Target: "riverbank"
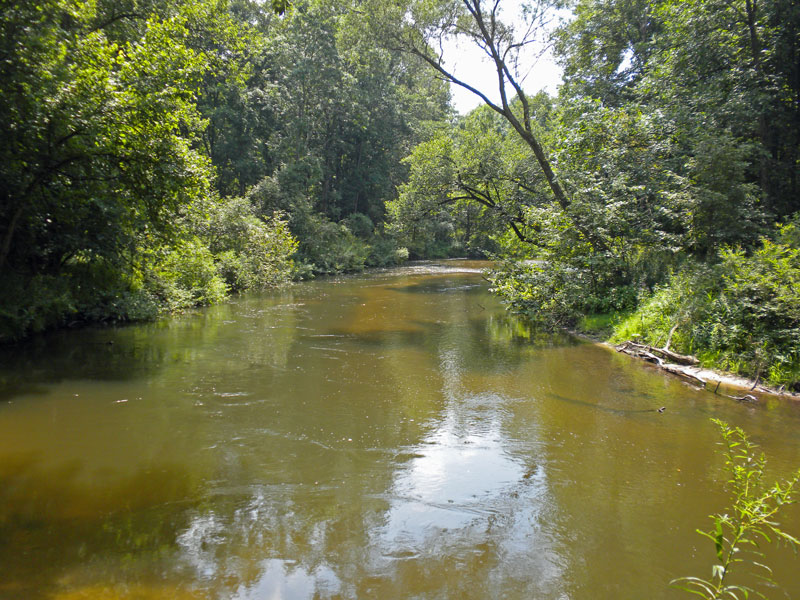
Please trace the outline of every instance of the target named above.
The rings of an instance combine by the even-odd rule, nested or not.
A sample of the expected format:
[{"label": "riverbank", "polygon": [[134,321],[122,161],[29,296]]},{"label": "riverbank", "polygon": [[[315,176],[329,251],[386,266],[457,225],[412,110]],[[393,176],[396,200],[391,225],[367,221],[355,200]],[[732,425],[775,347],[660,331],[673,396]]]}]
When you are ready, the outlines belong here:
[{"label": "riverbank", "polygon": [[[776,387],[763,384],[760,380],[751,379],[731,373],[701,366],[685,365],[668,362],[653,363],[644,356],[624,352],[634,359],[643,361],[654,368],[688,380],[693,385],[719,393],[740,401],[757,401],[757,394],[763,394],[784,397],[800,400],[800,394],[786,390],[782,387]],[[606,341],[602,345],[617,352],[623,352],[624,345],[619,345]]]},{"label": "riverbank", "polygon": [[[692,385],[739,400],[751,396],[757,399],[761,395],[775,396],[800,401],[800,393],[788,390],[783,386],[774,386],[760,380],[704,365],[683,365],[670,362],[653,363],[644,356],[637,356],[626,353],[630,358],[643,363],[645,367],[655,369],[686,380]],[[583,318],[576,328],[570,331],[573,335],[611,351],[622,353],[620,343],[613,342],[614,324],[623,320],[630,314],[611,314],[588,315]]]}]

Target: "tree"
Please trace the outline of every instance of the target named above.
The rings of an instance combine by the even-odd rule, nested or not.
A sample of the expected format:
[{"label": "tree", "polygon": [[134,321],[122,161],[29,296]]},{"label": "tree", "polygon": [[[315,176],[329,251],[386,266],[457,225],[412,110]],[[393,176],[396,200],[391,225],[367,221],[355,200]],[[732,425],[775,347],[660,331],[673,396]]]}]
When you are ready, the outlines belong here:
[{"label": "tree", "polygon": [[211,175],[208,162],[193,144],[203,126],[192,99],[206,67],[207,56],[184,45],[193,18],[207,17],[212,9],[202,3],[183,9],[168,17],[152,15],[143,23],[141,38],[113,42],[102,29],[115,23],[103,18],[95,2],[42,1],[14,3],[1,13],[3,30],[2,123],[0,229],[0,272],[58,273],[70,259],[90,260],[96,256],[113,261],[129,256],[138,235],[146,231],[168,232],[172,213],[207,191]]},{"label": "tree", "polygon": [[[381,245],[385,201],[393,198],[407,171],[401,159],[420,138],[426,122],[440,118],[446,113],[447,91],[445,85],[409,66],[407,56],[399,56],[375,47],[374,38],[359,12],[351,10],[347,2],[298,1],[283,18],[276,18],[269,7],[241,0],[236,5],[235,16],[256,40],[248,46],[242,83],[208,78],[200,98],[200,107],[210,123],[202,138],[218,174],[217,189],[221,195],[247,195],[267,218],[276,210],[283,212],[300,244],[300,260],[326,271],[338,265],[355,265],[364,254],[364,243]],[[372,222],[373,228],[352,238],[345,221]],[[333,259],[334,248],[342,249],[342,260]]]},{"label": "tree", "polygon": [[565,96],[599,99],[605,106],[619,106],[633,99],[635,85],[641,79],[645,68],[655,48],[655,39],[663,28],[656,4],[650,0],[578,0],[573,9],[574,18],[556,32],[556,52],[564,69]]},{"label": "tree", "polygon": [[[393,3],[390,7],[373,7],[371,11],[383,19],[386,37],[393,48],[413,54],[426,63],[443,80],[464,88],[481,98],[484,104],[504,118],[532,152],[553,197],[562,210],[567,211],[571,203],[571,198],[554,170],[535,129],[535,118],[530,99],[523,88],[524,79],[522,53],[540,40],[558,3],[551,0],[524,3],[520,21],[514,24],[503,20],[503,6],[500,0],[441,0],[437,2],[410,1]],[[443,49],[445,40],[463,37],[481,49],[495,67],[499,101],[492,100],[489,90],[481,90],[458,77],[446,65]],[[583,224],[579,216],[570,215],[571,224],[595,250],[604,251],[608,248],[606,242]],[[386,26],[389,21],[404,23],[401,27]]]},{"label": "tree", "polygon": [[795,3],[779,0],[720,2],[716,0],[677,2],[670,0],[583,0],[576,6],[576,19],[560,31],[557,47],[565,68],[567,97],[590,96],[611,107],[632,101],[672,121],[672,138],[684,160],[675,162],[675,172],[691,181],[694,199],[692,253],[709,255],[725,241],[755,245],[767,219],[785,220],[800,208],[797,198],[800,103],[800,80],[798,76],[800,12]]},{"label": "tree", "polygon": [[[97,0],[43,0],[35,2],[4,2],[1,15],[0,90],[4,101],[0,109],[0,276],[0,340],[69,321],[153,317],[162,307],[179,307],[220,300],[228,291],[217,270],[218,259],[187,225],[187,216],[212,197],[213,169],[200,140],[206,124],[196,102],[210,82],[234,81],[241,71],[239,32],[224,1],[155,0],[148,2]],[[278,236],[285,248],[291,248],[291,238]]]},{"label": "tree", "polygon": [[[549,204],[545,181],[531,159],[530,150],[504,119],[486,107],[480,107],[448,128],[444,127],[429,140],[418,145],[406,160],[410,166],[410,179],[400,187],[399,198],[388,205],[393,225],[396,229],[419,236],[420,230],[433,225],[430,220],[433,215],[447,215],[459,244],[469,254],[480,254],[499,249],[497,244],[508,228],[520,243],[538,243],[536,235],[531,236],[527,226],[526,208],[535,205]],[[545,123],[552,104],[547,94],[541,94],[531,100],[541,121]]]}]

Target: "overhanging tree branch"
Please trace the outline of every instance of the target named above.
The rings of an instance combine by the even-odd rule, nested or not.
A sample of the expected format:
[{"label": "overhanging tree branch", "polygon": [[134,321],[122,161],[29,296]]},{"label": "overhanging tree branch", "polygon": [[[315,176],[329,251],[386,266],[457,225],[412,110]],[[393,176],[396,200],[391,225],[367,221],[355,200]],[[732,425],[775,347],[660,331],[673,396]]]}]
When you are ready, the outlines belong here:
[{"label": "overhanging tree branch", "polygon": [[[466,35],[485,51],[493,62],[497,75],[497,83],[500,102],[495,102],[484,92],[460,78],[444,66],[442,56],[434,56],[425,35],[425,28],[406,27],[401,34],[395,37],[401,49],[416,56],[433,68],[443,79],[472,93],[490,108],[504,118],[532,151],[537,162],[557,203],[565,212],[575,228],[596,251],[608,251],[608,246],[600,235],[586,228],[581,222],[568,212],[572,202],[556,175],[542,145],[534,132],[530,103],[521,85],[509,66],[509,61],[529,40],[514,40],[511,29],[505,26],[498,18],[501,0],[460,0],[458,5],[462,7],[474,27],[467,30],[461,25],[453,25],[458,19],[448,19],[439,24],[438,34],[440,38],[450,35]],[[512,105],[511,97],[518,99],[522,114],[517,114]],[[530,37],[535,29],[531,24],[525,34],[525,38]]]}]

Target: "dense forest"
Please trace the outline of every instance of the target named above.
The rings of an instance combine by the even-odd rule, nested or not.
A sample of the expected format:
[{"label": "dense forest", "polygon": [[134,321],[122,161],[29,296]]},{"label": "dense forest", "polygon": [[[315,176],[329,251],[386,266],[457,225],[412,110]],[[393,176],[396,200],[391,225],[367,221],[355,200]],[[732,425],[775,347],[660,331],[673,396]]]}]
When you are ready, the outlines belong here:
[{"label": "dense forest", "polygon": [[[220,301],[231,293],[276,285],[293,279],[400,263],[407,258],[484,257],[497,260],[491,286],[510,306],[546,327],[598,328],[613,340],[633,338],[698,356],[704,363],[796,388],[800,376],[800,6],[790,0],[577,0],[564,24],[553,26],[554,15],[565,14],[564,2],[491,2],[483,0],[301,0],[264,4],[248,0],[2,0],[0,270],[0,338],[7,340],[72,322],[144,319],[167,311]],[[478,89],[449,70],[448,43],[456,37],[480,47],[498,74],[490,89]],[[565,74],[557,97],[524,91],[536,74],[525,53],[551,43]],[[481,107],[461,117],[450,106],[449,85],[465,86],[484,102]]]},{"label": "dense forest", "polygon": [[233,292],[266,287],[293,278],[395,263],[405,257],[384,230],[384,203],[404,179],[406,167],[401,161],[425,135],[429,123],[447,118],[448,89],[419,68],[414,59],[375,47],[343,3],[321,2],[298,5],[282,17],[272,6],[249,1],[119,0],[4,1],[2,12],[2,202],[0,208],[1,337],[8,338],[74,321],[142,319],[169,310],[216,302]]}]

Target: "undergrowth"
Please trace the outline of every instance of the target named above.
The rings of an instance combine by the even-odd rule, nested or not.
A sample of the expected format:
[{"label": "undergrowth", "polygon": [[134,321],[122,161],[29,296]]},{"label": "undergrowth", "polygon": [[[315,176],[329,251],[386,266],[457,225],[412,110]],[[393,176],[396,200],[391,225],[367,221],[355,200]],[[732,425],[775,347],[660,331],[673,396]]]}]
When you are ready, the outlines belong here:
[{"label": "undergrowth", "polygon": [[704,366],[726,370],[792,389],[800,388],[800,248],[796,243],[798,226],[794,225],[783,226],[778,241],[763,240],[761,246],[749,254],[738,248],[729,248],[720,252],[720,261],[714,265],[691,265],[676,273],[615,327],[611,341],[616,342],[637,338],[653,346],[664,346],[669,339],[670,348],[678,352],[696,355]]}]

